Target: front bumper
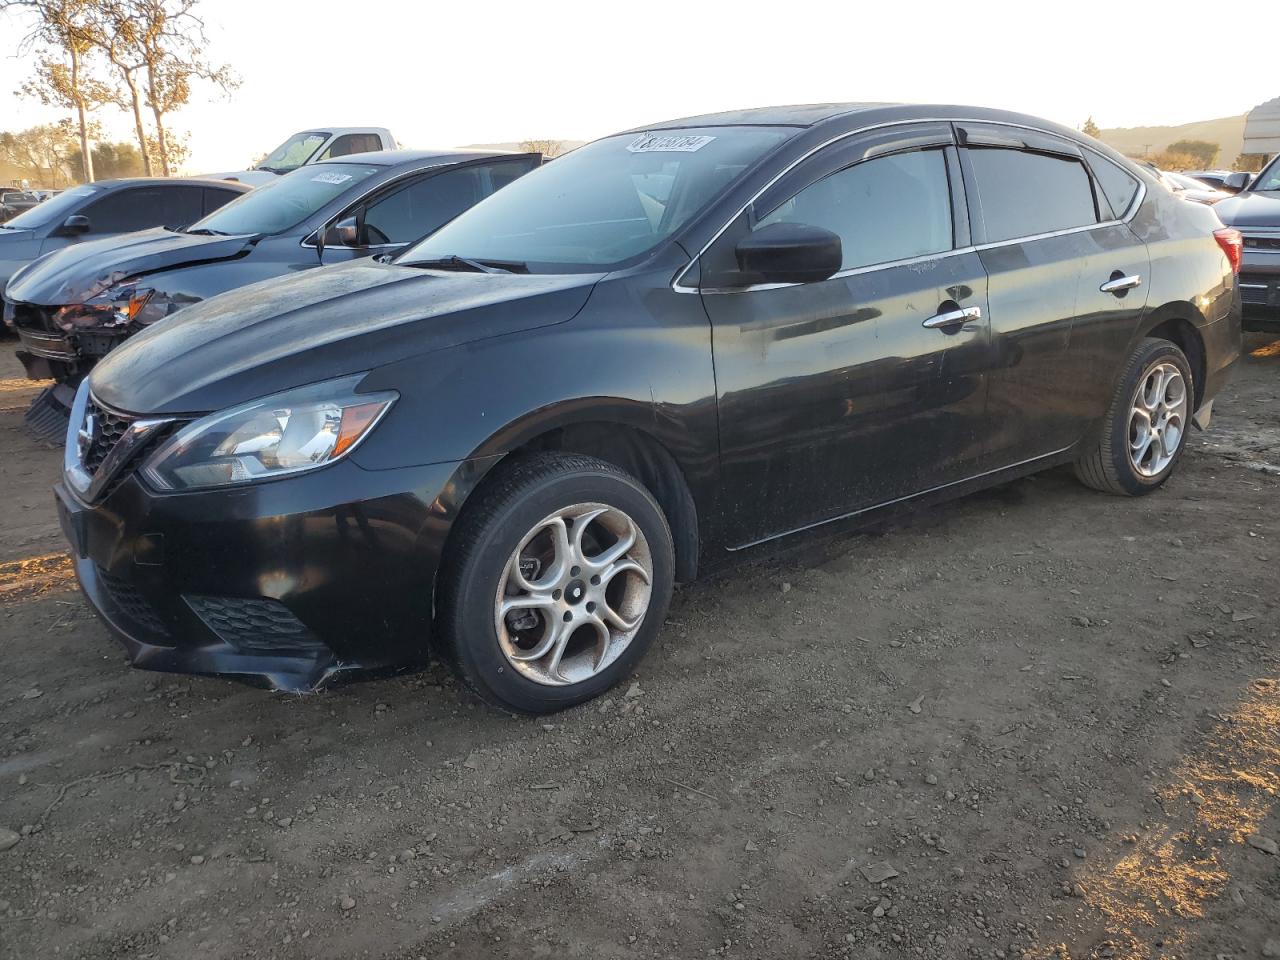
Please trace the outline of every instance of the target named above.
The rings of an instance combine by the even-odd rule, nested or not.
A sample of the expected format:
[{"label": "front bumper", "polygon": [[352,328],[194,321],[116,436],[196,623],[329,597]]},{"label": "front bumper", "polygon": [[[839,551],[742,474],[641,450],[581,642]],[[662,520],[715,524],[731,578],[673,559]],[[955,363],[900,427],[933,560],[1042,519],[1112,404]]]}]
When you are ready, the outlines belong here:
[{"label": "front bumper", "polygon": [[1246,235],[1246,247],[1243,254],[1239,279],[1242,304],[1244,328],[1248,330],[1280,330],[1280,245],[1274,248],[1253,246],[1247,244],[1275,243],[1280,244],[1280,236],[1263,238]]},{"label": "front bumper", "polygon": [[233,675],[285,691],[311,690],[340,674],[425,660],[431,627],[434,578],[456,506],[450,496],[459,463],[370,472],[346,460],[311,474],[238,488],[178,494],[156,494],[133,474],[97,504],[87,505],[62,483],[54,487],[60,520],[72,548],[77,576],[87,599],[125,648],[133,665],[151,670]]},{"label": "front bumper", "polygon": [[14,301],[1,303],[5,325],[18,334],[20,345],[17,355],[30,379],[56,379],[67,382],[76,381],[100,359],[121,343],[135,331],[128,329],[106,329],[89,326],[68,332],[61,329],[53,320],[61,308]]}]

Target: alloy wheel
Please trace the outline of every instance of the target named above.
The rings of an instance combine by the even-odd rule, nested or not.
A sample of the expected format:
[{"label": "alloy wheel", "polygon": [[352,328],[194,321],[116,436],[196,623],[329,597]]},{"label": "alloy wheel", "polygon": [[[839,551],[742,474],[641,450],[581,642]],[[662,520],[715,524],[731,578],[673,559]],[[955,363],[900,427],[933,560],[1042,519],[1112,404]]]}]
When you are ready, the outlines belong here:
[{"label": "alloy wheel", "polygon": [[1140,380],[1133,398],[1129,424],[1129,455],[1131,463],[1139,475],[1148,478],[1157,476],[1168,467],[1176,455],[1184,438],[1188,401],[1187,383],[1177,365],[1163,359],[1151,365]]},{"label": "alloy wheel", "polygon": [[509,664],[525,677],[543,685],[562,686],[587,681],[616,661],[635,637],[647,612],[652,592],[653,562],[648,542],[637,523],[622,510],[598,502],[569,506],[546,516],[528,532],[506,562],[495,599],[495,625],[500,647]]}]

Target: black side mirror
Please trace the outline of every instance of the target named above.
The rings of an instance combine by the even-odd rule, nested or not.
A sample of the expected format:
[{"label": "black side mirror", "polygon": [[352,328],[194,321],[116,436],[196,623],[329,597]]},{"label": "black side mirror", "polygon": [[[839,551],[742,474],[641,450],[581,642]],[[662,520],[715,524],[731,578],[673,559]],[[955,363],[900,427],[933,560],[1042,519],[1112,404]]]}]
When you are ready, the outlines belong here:
[{"label": "black side mirror", "polygon": [[344,246],[353,247],[358,246],[358,225],[357,218],[353,216],[342,219],[331,225],[327,230],[325,236],[325,246]]},{"label": "black side mirror", "polygon": [[1233,193],[1237,193],[1247,188],[1252,181],[1253,175],[1246,172],[1233,172],[1224,178],[1222,185],[1222,189],[1227,192]]},{"label": "black side mirror", "polygon": [[840,237],[829,230],[801,223],[775,223],[754,231],[738,242],[735,251],[739,268],[757,282],[776,283],[804,283],[826,280],[841,269],[843,253]]},{"label": "black side mirror", "polygon": [[59,234],[69,236],[81,234],[89,232],[91,228],[91,223],[88,217],[81,215],[71,215],[64,220],[59,229]]}]

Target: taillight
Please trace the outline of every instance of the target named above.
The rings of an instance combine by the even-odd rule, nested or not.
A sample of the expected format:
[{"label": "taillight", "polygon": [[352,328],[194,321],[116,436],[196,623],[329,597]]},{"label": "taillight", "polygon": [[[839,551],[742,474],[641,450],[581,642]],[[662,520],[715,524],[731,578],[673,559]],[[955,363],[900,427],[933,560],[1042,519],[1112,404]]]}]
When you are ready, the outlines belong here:
[{"label": "taillight", "polygon": [[1243,236],[1237,229],[1227,227],[1214,231],[1214,236],[1227,258],[1234,273],[1239,273],[1243,250]]}]

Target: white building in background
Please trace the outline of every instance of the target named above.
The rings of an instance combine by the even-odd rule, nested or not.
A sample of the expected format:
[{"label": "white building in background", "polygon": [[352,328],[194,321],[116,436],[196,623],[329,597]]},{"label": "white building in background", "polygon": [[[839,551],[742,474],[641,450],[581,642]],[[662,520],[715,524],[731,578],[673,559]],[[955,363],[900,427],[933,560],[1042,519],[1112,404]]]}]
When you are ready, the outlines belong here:
[{"label": "white building in background", "polygon": [[1280,98],[1275,98],[1256,107],[1247,114],[1244,133],[1243,154],[1258,154],[1268,156],[1280,153]]}]

